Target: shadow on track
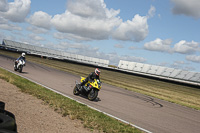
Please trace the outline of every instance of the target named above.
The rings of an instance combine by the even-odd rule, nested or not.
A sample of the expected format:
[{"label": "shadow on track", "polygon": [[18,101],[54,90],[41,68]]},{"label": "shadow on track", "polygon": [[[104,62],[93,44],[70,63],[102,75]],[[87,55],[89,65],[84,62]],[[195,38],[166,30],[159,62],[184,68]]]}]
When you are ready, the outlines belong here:
[{"label": "shadow on track", "polygon": [[[87,96],[83,95],[79,94],[81,95],[76,95],[83,98],[88,99],[88,101],[90,101]],[[98,102],[102,100],[98,97],[93,101],[90,102]]]},{"label": "shadow on track", "polygon": [[28,72],[21,72],[21,74],[28,74]]}]

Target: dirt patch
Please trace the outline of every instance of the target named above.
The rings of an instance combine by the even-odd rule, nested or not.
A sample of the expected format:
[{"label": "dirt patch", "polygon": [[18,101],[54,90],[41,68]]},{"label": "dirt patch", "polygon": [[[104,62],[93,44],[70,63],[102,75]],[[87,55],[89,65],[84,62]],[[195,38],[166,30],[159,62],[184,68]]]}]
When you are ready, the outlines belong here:
[{"label": "dirt patch", "polygon": [[0,101],[6,102],[5,103],[5,110],[11,112],[15,115],[16,119],[17,127],[17,131],[20,133],[37,133],[41,132],[56,133],[89,133],[94,132],[92,133],[96,133],[99,131],[91,131],[88,129],[84,128],[80,121],[78,120],[71,120],[70,118],[66,117],[62,117],[61,114],[56,113],[54,110],[47,105],[44,105],[42,100],[40,100],[30,95],[21,92],[20,89],[13,85],[1,79],[0,80]]}]

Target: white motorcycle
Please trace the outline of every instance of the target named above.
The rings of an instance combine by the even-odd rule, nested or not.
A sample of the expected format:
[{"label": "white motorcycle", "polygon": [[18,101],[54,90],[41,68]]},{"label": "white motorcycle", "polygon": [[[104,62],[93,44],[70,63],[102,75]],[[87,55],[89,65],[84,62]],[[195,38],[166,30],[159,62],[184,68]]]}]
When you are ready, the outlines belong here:
[{"label": "white motorcycle", "polygon": [[14,70],[17,71],[17,70],[21,73],[24,66],[25,66],[25,62],[22,58],[21,60],[15,61]]}]

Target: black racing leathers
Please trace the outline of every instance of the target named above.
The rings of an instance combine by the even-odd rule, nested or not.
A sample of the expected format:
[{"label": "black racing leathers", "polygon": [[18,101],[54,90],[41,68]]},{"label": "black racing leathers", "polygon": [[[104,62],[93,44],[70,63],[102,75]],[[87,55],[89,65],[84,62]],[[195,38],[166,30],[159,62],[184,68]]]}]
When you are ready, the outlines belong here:
[{"label": "black racing leathers", "polygon": [[99,76],[94,73],[96,72],[91,72],[87,78],[81,83],[81,86],[85,85],[85,83],[87,83],[89,81],[94,81],[92,80],[96,79],[100,80]]}]

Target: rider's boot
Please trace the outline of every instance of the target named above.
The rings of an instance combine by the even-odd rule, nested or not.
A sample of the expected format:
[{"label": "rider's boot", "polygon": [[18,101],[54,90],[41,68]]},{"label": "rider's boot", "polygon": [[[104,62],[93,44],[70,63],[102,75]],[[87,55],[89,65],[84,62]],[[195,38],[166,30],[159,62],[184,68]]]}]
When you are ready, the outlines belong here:
[{"label": "rider's boot", "polygon": [[83,85],[84,87],[85,83],[84,81],[79,84],[78,85],[78,90],[81,91],[83,90]]},{"label": "rider's boot", "polygon": [[77,87],[80,92],[82,91],[82,87],[81,84],[77,84]]},{"label": "rider's boot", "polygon": [[19,68],[20,63],[19,62],[16,66],[16,68]]},{"label": "rider's boot", "polygon": [[18,64],[15,60],[15,65],[14,66],[16,70],[17,68],[17,64]]}]

